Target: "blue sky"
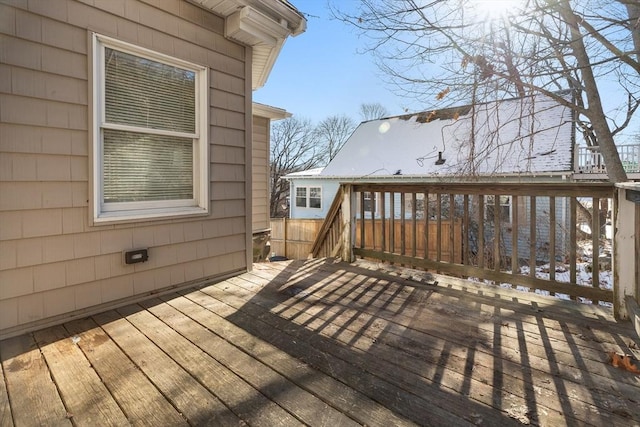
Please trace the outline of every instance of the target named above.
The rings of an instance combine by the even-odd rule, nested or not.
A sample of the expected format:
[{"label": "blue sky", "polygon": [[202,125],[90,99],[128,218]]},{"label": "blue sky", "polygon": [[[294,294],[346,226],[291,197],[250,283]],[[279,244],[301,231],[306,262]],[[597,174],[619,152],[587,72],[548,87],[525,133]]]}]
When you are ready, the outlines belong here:
[{"label": "blue sky", "polygon": [[[306,15],[308,23],[306,32],[287,40],[265,85],[254,93],[254,101],[281,108],[300,118],[308,118],[315,124],[332,115],[345,114],[360,123],[359,106],[364,103],[380,103],[393,115],[422,111],[427,107],[405,97],[397,96],[375,64],[371,54],[362,53],[368,41],[350,26],[332,18],[326,0],[291,0],[298,10]],[[640,134],[640,114],[636,114],[632,123],[618,139],[619,143],[632,143],[635,135]],[[346,8],[356,4],[356,0],[331,0],[341,8]],[[616,92],[607,89],[607,84],[601,90],[609,96]]]},{"label": "blue sky", "polygon": [[[359,108],[362,103],[381,103],[391,115],[402,114],[405,107],[410,111],[417,111],[421,109],[419,105],[412,104],[394,94],[386,85],[371,55],[358,53],[365,45],[365,40],[359,38],[354,29],[341,22],[332,19],[325,0],[294,0],[293,3],[299,10],[307,15],[308,24],[306,32],[287,40],[265,85],[254,93],[254,101],[285,109],[297,117],[311,119],[314,124],[334,114],[345,114],[360,123]],[[341,0],[338,4],[342,7],[353,0]]]}]

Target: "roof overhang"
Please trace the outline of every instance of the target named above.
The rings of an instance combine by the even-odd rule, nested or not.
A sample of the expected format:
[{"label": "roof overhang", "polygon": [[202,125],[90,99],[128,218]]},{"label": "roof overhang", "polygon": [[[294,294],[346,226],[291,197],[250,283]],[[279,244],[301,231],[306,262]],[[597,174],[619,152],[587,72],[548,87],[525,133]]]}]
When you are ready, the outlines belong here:
[{"label": "roof overhang", "polygon": [[565,182],[570,181],[571,172],[561,173],[551,172],[547,173],[525,174],[505,174],[472,176],[456,175],[388,175],[363,176],[333,175],[325,175],[309,173],[311,171],[302,171],[304,172],[292,173],[281,177],[286,180],[299,179],[314,179],[324,181],[337,181],[341,183],[360,183],[364,184],[383,183],[420,184],[447,183],[471,184],[478,183],[502,183],[506,182],[515,183],[528,183]]},{"label": "roof overhang", "polygon": [[252,114],[259,117],[267,118],[273,120],[278,120],[288,118],[292,116],[291,113],[283,109],[271,106],[264,104],[253,102],[252,105]]},{"label": "roof overhang", "polygon": [[225,18],[225,37],[252,47],[253,52],[252,63],[252,87],[254,91],[264,85],[287,37],[298,35],[306,30],[306,20],[302,14],[286,0],[190,0],[193,2]]}]

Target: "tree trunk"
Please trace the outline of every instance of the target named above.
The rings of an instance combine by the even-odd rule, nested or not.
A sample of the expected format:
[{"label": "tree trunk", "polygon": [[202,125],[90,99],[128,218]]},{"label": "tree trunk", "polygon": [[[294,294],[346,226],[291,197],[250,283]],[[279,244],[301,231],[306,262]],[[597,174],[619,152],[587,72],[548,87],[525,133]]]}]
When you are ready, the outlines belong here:
[{"label": "tree trunk", "polygon": [[630,0],[626,5],[628,14],[630,19],[631,30],[634,45],[636,60],[640,63],[640,3],[636,3]]},{"label": "tree trunk", "polygon": [[606,166],[609,180],[615,183],[624,182],[628,180],[621,161],[610,129],[606,119],[597,85],[579,26],[579,20],[572,10],[568,0],[562,0],[559,4],[560,13],[572,32],[571,46],[581,71],[588,103],[585,115],[590,120],[597,139],[598,145]]}]

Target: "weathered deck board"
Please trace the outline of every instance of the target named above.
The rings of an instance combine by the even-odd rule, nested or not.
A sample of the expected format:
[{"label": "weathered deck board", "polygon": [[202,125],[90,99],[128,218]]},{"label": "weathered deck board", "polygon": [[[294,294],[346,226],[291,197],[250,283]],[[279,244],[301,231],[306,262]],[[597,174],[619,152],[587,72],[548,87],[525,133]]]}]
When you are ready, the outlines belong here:
[{"label": "weathered deck board", "polygon": [[[637,390],[618,382],[600,378],[584,386],[575,382],[576,376],[581,377],[580,369],[571,367],[579,362],[572,361],[561,369],[571,371],[566,375],[554,375],[546,369],[549,365],[548,357],[536,359],[528,354],[530,338],[536,338],[530,333],[526,335],[522,330],[522,322],[503,323],[498,319],[490,321],[502,336],[512,333],[517,336],[506,337],[501,342],[497,352],[491,350],[493,343],[481,340],[480,345],[469,349],[470,343],[478,342],[479,331],[471,328],[471,324],[465,324],[466,330],[452,330],[449,326],[450,321],[437,319],[441,307],[430,316],[430,331],[423,331],[411,325],[412,313],[397,314],[393,320],[380,325],[385,316],[378,311],[375,317],[350,308],[344,298],[340,301],[344,309],[325,309],[331,298],[321,292],[313,291],[313,297],[322,301],[321,307],[314,307],[314,303],[301,301],[297,310],[293,305],[279,315],[301,325],[356,345],[358,341],[363,341],[363,351],[376,354],[377,346],[369,343],[382,343],[394,347],[393,351],[380,353],[383,357],[407,369],[414,369],[417,374],[425,369],[423,361],[414,359],[427,357],[429,370],[435,371],[443,351],[447,345],[454,344],[461,357],[450,351],[445,362],[448,373],[454,372],[477,381],[473,387],[465,383],[465,389],[473,389],[479,393],[481,402],[492,403],[482,398],[487,395],[484,384],[493,385],[496,358],[500,358],[500,386],[524,398],[534,396],[534,384],[536,393],[547,393],[544,403],[547,418],[552,410],[571,413],[570,401],[566,400],[561,403],[556,400],[557,388],[563,389],[570,388],[574,398],[571,402],[583,405],[584,409],[598,411],[591,399],[597,398],[601,410],[616,406],[619,412],[640,418],[640,408],[625,401],[625,392],[632,393]],[[247,282],[252,276],[246,276],[228,281],[251,289],[254,283]],[[464,307],[452,305],[445,317],[458,316]],[[423,302],[432,310],[434,294],[430,293]],[[596,361],[600,366],[603,354],[598,352]],[[453,384],[464,382],[463,378],[454,378]],[[454,387],[459,393],[467,393],[467,390]],[[430,377],[438,372],[432,372],[425,376]],[[464,316],[474,315],[468,310]],[[526,351],[508,351],[519,348]],[[384,331],[384,338],[380,336],[380,330]],[[621,380],[619,371],[613,370]],[[483,319],[472,319],[472,323]],[[580,402],[581,395],[586,401]],[[442,378],[444,386],[447,379]],[[560,353],[566,349],[557,349]],[[550,353],[557,351],[551,348]]]},{"label": "weathered deck board", "polygon": [[506,289],[478,285],[458,279],[434,276],[440,283],[435,287],[415,272],[399,267],[362,262],[352,265],[325,259],[254,265],[254,271],[198,289],[167,295],[0,342],[2,373],[0,380],[0,426],[45,425],[191,425],[320,426],[499,425],[640,426],[640,377],[608,365],[606,351],[631,352],[638,343],[631,324],[615,322],[609,310]]},{"label": "weathered deck board", "polygon": [[[397,426],[414,425],[395,415],[386,408],[354,390],[331,376],[318,372],[309,365],[291,356],[277,347],[262,341],[246,331],[228,322],[222,322],[223,318],[197,304],[189,298],[196,299],[196,295],[190,294],[188,298],[173,298],[167,299],[167,303],[200,323],[208,329],[237,346],[242,350],[292,381],[296,382],[300,387],[338,410],[342,411],[358,422],[365,425],[382,425],[387,424]],[[319,419],[324,420],[324,414],[320,414]]]},{"label": "weathered deck board", "polygon": [[187,422],[172,405],[168,405],[166,399],[142,372],[92,319],[83,319],[65,324],[66,329],[79,339],[77,343],[84,353],[90,363],[125,413],[129,421],[133,425],[159,426],[157,425],[186,426]]},{"label": "weathered deck board", "polygon": [[87,360],[79,347],[77,347],[62,325],[35,332],[34,336],[46,361],[47,366],[58,388],[69,414],[74,423],[85,425],[124,425],[128,423],[126,417]]},{"label": "weathered deck board", "polygon": [[24,335],[2,341],[0,347],[0,355],[2,362],[8,394],[10,401],[13,421],[16,426],[71,426],[72,424],[43,358],[31,335]]},{"label": "weathered deck board", "polygon": [[117,312],[111,311],[94,316],[94,318],[110,337],[144,373],[156,386],[167,399],[189,420],[190,424],[218,426],[223,425],[237,425],[242,421],[184,369],[160,349],[148,338],[134,327],[126,318],[122,318]]},{"label": "weathered deck board", "polygon": [[[408,371],[401,369],[392,371],[375,357],[341,345],[302,328],[291,327],[291,323],[277,316],[270,316],[253,303],[247,303],[233,294],[224,291],[219,288],[207,288],[201,291],[216,300],[211,301],[199,295],[190,294],[189,297],[214,311],[221,313],[225,310],[223,304],[228,305],[229,314],[225,317],[236,324],[319,369],[338,378],[353,388],[367,394],[404,416],[420,424],[433,425],[463,425],[473,423],[480,418],[493,425],[508,425],[511,420],[496,412],[483,407],[468,407],[468,399],[460,399],[441,389],[427,387]],[[353,366],[353,360],[357,360],[357,366]],[[406,400],[411,404],[405,405]]]},{"label": "weathered deck board", "polygon": [[[202,320],[208,324],[208,329],[188,316],[201,307],[189,307],[182,313],[170,305],[176,304],[178,307],[190,304],[185,298],[171,299],[170,304],[157,305],[149,308],[152,313],[227,368],[255,388],[248,393],[236,384],[219,384],[219,393],[229,394],[234,389],[249,404],[247,410],[257,412],[251,417],[244,417],[252,425],[292,425],[295,421],[287,414],[281,414],[280,411],[285,410],[304,423],[310,425],[332,425],[349,426],[358,424],[340,412],[334,409],[291,381],[214,333],[212,329],[220,327],[209,323],[210,313],[204,313],[207,318]],[[230,402],[226,404],[235,408],[240,406],[243,402]],[[260,413],[255,410],[265,407]],[[225,323],[223,319],[217,318],[221,323]],[[262,399],[262,404],[258,405]]]},{"label": "weathered deck board", "polygon": [[[313,322],[301,322],[306,327],[319,332],[335,339],[344,344],[358,349],[361,353],[360,358],[364,358],[365,354],[370,355],[376,360],[384,361],[385,365],[380,369],[376,369],[376,363],[372,363],[373,372],[393,372],[395,376],[403,376],[396,373],[406,370],[418,376],[420,380],[432,385],[445,387],[456,393],[460,393],[487,405],[491,405],[491,387],[480,380],[465,390],[460,390],[460,385],[465,382],[465,372],[457,372],[448,368],[445,375],[439,375],[435,371],[433,376],[436,380],[431,380],[429,375],[424,375],[424,369],[435,365],[429,362],[428,366],[424,361],[406,354],[399,348],[392,349],[379,340],[380,336],[375,335],[368,337],[362,332],[368,328],[377,329],[385,329],[373,323],[381,323],[376,320],[363,325],[351,325],[355,328],[346,328],[339,326],[354,323],[354,317],[333,312],[318,320],[321,328],[313,328]],[[506,398],[513,407],[526,408],[523,396],[519,397],[508,392]],[[298,314],[299,318],[293,321],[297,322],[303,318],[312,320],[314,316],[308,313],[309,307],[303,307]],[[559,415],[547,410],[547,417],[546,422],[550,424],[556,424],[560,417],[556,417],[555,421],[550,419],[550,415]],[[411,383],[410,374],[403,379]],[[231,290],[236,295],[240,292]],[[486,420],[494,422],[500,422],[497,420]],[[416,388],[414,384],[411,388]],[[504,388],[510,390],[508,386]]]},{"label": "weathered deck board", "polygon": [[3,365],[4,364],[0,363],[0,427],[13,427],[13,422],[9,400],[6,385]]},{"label": "weathered deck board", "polygon": [[[226,406],[236,408],[237,414],[251,425],[262,426],[279,426],[296,425],[301,423],[275,403],[245,382],[241,378],[221,364],[190,341],[147,311],[142,311],[136,306],[130,306],[118,311],[151,340],[173,360],[184,369],[210,392],[215,395]],[[196,327],[198,325],[187,325]]]}]

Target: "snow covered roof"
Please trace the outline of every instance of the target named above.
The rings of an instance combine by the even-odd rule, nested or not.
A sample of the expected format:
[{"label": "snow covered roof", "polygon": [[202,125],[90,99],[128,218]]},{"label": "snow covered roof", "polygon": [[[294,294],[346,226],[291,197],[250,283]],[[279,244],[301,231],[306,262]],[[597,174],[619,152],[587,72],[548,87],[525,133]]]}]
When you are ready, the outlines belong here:
[{"label": "snow covered roof", "polygon": [[[327,177],[355,177],[359,178],[400,175],[404,177],[417,176],[424,177],[455,176],[526,175],[570,172],[573,168],[573,127],[571,110],[548,97],[537,96],[478,105],[380,119],[361,123],[335,157],[319,175]],[[443,161],[438,161],[440,151]]]},{"label": "snow covered roof", "polygon": [[323,167],[318,167],[320,168],[317,168],[291,173],[284,176],[282,177],[286,179],[291,178],[293,178],[314,177],[319,175],[323,171]]}]

